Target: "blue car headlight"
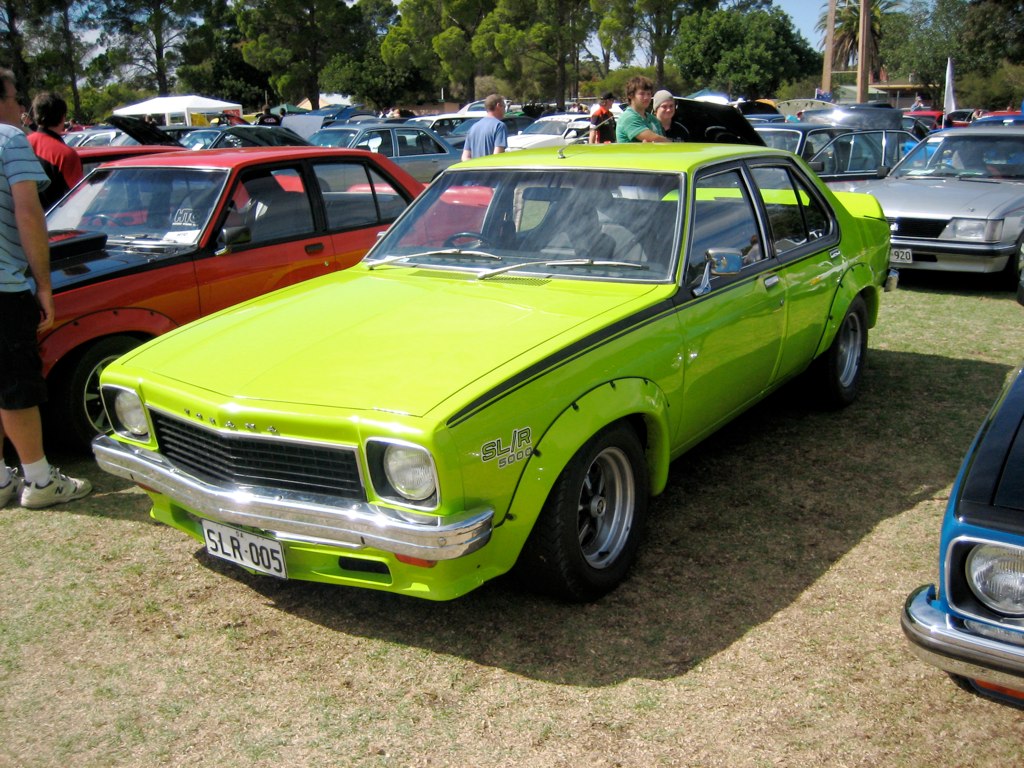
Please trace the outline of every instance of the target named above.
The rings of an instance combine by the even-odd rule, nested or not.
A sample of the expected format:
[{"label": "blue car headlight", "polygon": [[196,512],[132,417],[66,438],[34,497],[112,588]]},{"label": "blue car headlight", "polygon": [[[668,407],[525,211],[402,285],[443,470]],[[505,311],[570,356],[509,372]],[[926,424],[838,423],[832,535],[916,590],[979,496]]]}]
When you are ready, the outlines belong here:
[{"label": "blue car headlight", "polygon": [[975,596],[990,609],[1004,615],[1012,617],[1024,617],[1024,549],[994,544],[982,544],[972,550],[966,560],[966,574],[968,583]]}]

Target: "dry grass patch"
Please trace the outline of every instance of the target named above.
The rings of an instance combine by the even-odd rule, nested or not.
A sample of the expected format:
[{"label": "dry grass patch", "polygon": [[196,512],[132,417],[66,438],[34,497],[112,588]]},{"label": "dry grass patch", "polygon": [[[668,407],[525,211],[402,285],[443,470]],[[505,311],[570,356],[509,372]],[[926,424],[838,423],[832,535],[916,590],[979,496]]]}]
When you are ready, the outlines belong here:
[{"label": "dry grass patch", "polygon": [[654,502],[647,544],[630,581],[596,605],[572,606],[539,599],[503,579],[448,604],[252,576],[206,556],[193,540],[148,520],[146,496],[78,459],[65,464],[92,477],[98,494],[68,507],[39,512],[8,508],[0,512],[0,557],[6,565],[0,591],[0,765],[5,766],[516,766],[968,766],[1020,764],[1024,713],[971,696],[910,655],[897,618],[908,591],[935,577],[940,518],[960,458],[1024,345],[1024,311],[1008,295],[920,280],[885,298],[861,401],[839,414],[811,410],[800,387],[788,387],[674,464],[668,492]]}]

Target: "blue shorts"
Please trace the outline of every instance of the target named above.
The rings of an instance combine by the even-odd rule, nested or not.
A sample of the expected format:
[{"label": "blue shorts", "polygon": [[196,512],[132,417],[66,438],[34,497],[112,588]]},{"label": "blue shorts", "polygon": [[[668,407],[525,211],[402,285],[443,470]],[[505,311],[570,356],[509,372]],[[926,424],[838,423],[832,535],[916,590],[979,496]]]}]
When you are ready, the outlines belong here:
[{"label": "blue shorts", "polygon": [[0,293],[0,410],[20,410],[40,405],[46,401],[46,383],[42,375],[42,366],[37,337],[37,328],[41,318],[40,308],[33,294],[28,291],[14,293]]}]

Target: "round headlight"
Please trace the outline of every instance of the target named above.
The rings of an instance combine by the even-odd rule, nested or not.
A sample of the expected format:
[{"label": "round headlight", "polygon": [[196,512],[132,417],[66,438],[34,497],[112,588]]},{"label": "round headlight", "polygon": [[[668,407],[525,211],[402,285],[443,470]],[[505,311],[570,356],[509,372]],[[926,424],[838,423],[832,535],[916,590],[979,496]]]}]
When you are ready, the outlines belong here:
[{"label": "round headlight", "polygon": [[434,494],[436,485],[432,461],[428,453],[420,449],[403,445],[391,444],[385,449],[383,463],[385,474],[389,483],[404,498],[414,501],[423,501]]},{"label": "round headlight", "polygon": [[986,544],[975,547],[967,558],[966,573],[970,587],[976,596],[988,607],[994,611],[1011,616],[1024,616],[1024,550],[997,545]]},{"label": "round headlight", "polygon": [[117,421],[123,431],[137,437],[146,437],[149,432],[149,428],[143,404],[135,392],[121,389],[116,395],[114,401],[114,408]]}]

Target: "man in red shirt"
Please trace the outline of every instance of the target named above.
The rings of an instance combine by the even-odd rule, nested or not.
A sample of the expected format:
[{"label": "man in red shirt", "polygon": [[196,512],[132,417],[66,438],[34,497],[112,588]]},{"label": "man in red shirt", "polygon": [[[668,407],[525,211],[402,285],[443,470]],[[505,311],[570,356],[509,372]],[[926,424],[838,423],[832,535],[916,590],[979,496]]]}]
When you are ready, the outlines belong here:
[{"label": "man in red shirt", "polygon": [[37,124],[36,131],[28,136],[29,141],[43,168],[50,180],[50,184],[39,194],[44,210],[48,209],[69,191],[84,176],[80,157],[74,149],[66,145],[62,137],[67,110],[67,103],[58,95],[47,91],[37,95],[33,101],[32,112]]},{"label": "man in red shirt", "polygon": [[589,144],[608,143],[613,143],[615,140],[616,122],[610,110],[614,102],[614,95],[610,92],[606,92],[601,97],[596,108],[590,116],[591,127],[589,135]]}]

